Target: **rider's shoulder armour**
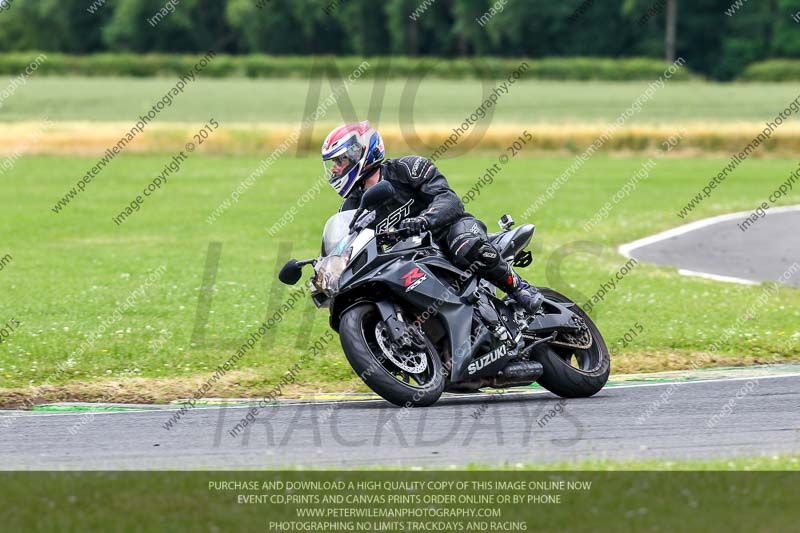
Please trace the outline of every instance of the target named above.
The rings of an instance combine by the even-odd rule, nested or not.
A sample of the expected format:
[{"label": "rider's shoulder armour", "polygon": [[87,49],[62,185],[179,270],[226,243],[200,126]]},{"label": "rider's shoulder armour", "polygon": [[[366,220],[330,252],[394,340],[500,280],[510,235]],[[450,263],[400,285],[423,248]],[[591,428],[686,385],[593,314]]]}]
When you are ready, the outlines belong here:
[{"label": "rider's shoulder armour", "polygon": [[404,181],[413,182],[432,176],[435,172],[435,166],[430,160],[420,156],[414,155],[409,155],[388,162],[395,174],[395,177]]}]

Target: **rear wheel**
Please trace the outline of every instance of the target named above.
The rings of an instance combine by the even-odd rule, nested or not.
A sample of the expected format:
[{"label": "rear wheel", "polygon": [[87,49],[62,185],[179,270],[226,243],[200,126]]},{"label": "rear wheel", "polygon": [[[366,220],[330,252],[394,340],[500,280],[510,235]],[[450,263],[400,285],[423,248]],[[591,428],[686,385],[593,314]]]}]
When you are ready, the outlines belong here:
[{"label": "rear wheel", "polygon": [[441,359],[434,345],[420,331],[410,331],[409,336],[416,345],[393,343],[375,305],[371,303],[363,303],[353,307],[343,314],[339,329],[342,346],[349,363],[363,381],[375,392],[388,401],[398,406],[417,407],[429,406],[438,400],[444,389],[445,381]]},{"label": "rear wheel", "polygon": [[[589,316],[576,304],[570,308],[582,319],[586,326],[583,336],[579,335],[573,340],[582,340],[588,334],[591,338],[591,344],[588,348],[582,349],[551,344],[544,344],[534,349],[533,359],[542,364],[544,371],[538,383],[548,390],[562,397],[570,398],[589,397],[600,391],[607,383],[610,372],[610,355],[601,334]],[[544,288],[540,289],[546,299],[565,304],[574,303],[567,297],[551,289]],[[585,343],[575,342],[581,346]]]}]

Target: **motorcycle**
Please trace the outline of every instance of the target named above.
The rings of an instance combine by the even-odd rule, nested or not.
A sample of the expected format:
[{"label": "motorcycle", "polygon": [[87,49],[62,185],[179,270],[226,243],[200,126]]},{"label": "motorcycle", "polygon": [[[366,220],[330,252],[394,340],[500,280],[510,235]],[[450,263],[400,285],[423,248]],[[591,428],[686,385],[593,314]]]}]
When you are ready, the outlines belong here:
[{"label": "motorcycle", "polygon": [[[336,213],[324,227],[321,254],[317,259],[287,261],[278,276],[283,283],[294,285],[302,278],[302,267],[313,264],[314,273],[310,280],[312,298],[317,306],[330,308],[330,327],[339,334],[342,347],[351,367],[374,392],[397,406],[418,407],[433,405],[444,392],[470,393],[486,387],[501,388],[530,385],[536,382],[558,396],[569,398],[593,396],[605,386],[610,372],[610,355],[602,336],[590,317],[566,296],[548,288],[540,288],[546,300],[534,317],[527,314],[508,296],[498,297],[496,288],[469,269],[463,270],[453,265],[434,242],[430,232],[410,237],[392,228],[376,231],[367,227],[375,220],[375,209],[395,194],[392,184],[383,180],[366,191],[358,209]],[[526,223],[512,230],[514,223],[508,214],[500,219],[501,232],[489,235],[490,241],[516,268],[530,265],[533,255],[524,249],[531,240],[536,227]]]}]

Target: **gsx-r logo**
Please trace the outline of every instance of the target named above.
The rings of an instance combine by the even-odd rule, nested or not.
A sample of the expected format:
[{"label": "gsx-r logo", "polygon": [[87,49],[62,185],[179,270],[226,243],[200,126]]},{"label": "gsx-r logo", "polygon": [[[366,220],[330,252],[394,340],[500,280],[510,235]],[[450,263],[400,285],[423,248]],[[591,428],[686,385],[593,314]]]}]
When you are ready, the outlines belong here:
[{"label": "gsx-r logo", "polygon": [[408,272],[399,278],[404,281],[404,285],[407,292],[411,291],[427,279],[427,274],[419,269],[419,267],[415,267]]}]

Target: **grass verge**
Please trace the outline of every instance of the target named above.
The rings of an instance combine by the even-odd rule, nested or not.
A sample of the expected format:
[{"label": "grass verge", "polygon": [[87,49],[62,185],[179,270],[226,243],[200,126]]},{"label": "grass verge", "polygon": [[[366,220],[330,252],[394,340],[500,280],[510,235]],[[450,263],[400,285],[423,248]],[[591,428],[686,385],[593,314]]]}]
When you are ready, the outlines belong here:
[{"label": "grass verge", "polygon": [[[281,158],[215,221],[208,225],[207,218],[258,164],[258,158],[193,156],[171,180],[120,227],[111,221],[169,160],[168,156],[120,156],[64,211],[56,215],[50,208],[95,162],[93,158],[34,156],[17,159],[2,185],[5,197],[14,199],[0,213],[5,237],[0,254],[14,257],[0,272],[0,322],[20,322],[0,346],[0,399],[36,391],[35,386],[49,385],[54,400],[60,390],[75,400],[93,383],[135,383],[141,397],[163,399],[170,394],[184,395],[175,383],[206,380],[290,294],[276,279],[277,267],[290,257],[315,257],[324,221],[339,205],[338,196],[324,188],[298,207],[298,201],[320,175],[316,158]],[[522,273],[535,284],[553,287],[582,302],[625,263],[615,246],[678,224],[675,212],[726,163],[725,159],[662,159],[635,191],[589,233],[581,227],[641,166],[645,159],[594,156],[530,220],[538,225],[533,247],[536,261]],[[680,276],[674,269],[639,263],[592,312],[615,356],[614,371],[632,372],[680,368],[728,331],[766,288],[734,285]],[[327,313],[302,300],[245,359],[212,395],[256,396],[265,394],[317,342],[319,355],[297,375],[297,387],[324,391],[352,383],[353,376],[336,339],[326,340]],[[776,292],[750,319],[729,334],[709,365],[800,361],[800,291],[787,287]],[[522,213],[573,160],[565,157],[514,158],[467,208],[491,227],[502,213],[511,213],[520,223]],[[796,161],[781,159],[748,161],[692,214],[694,219],[725,212],[752,209],[796,167]],[[496,158],[466,156],[440,160],[439,166],[460,194],[469,190]],[[213,291],[204,281],[209,250],[220,250]],[[124,303],[143,286],[149,274],[163,265],[164,273],[128,308]],[[294,208],[293,220],[272,236],[266,231]],[[621,339],[638,322],[641,328],[631,343]],[[85,349],[67,369],[64,364],[83,344]],[[583,252],[581,242],[594,242],[594,253]]]}]

